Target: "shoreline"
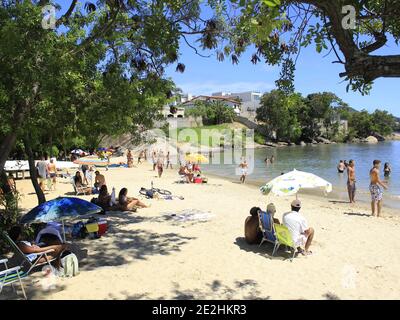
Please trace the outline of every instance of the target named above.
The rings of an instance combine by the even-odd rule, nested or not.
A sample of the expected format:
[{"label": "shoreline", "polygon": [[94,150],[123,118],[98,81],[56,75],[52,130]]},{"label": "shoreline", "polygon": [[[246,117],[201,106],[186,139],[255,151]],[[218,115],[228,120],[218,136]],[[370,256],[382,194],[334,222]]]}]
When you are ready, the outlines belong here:
[{"label": "shoreline", "polygon": [[[323,192],[324,191],[312,189],[307,190],[303,189],[298,192],[299,197],[304,197],[312,199],[316,201],[322,201],[326,200],[333,203],[339,203],[345,205],[352,206],[347,199],[347,194],[344,200],[340,195],[340,191],[334,189],[330,194],[324,195]],[[369,197],[369,193],[364,193],[356,195],[357,202],[356,203],[357,207],[361,208],[366,211],[371,210]],[[392,215],[400,216],[400,212],[394,211],[400,208],[399,200],[390,199],[385,201],[385,195],[384,193],[383,208],[383,212],[385,211],[385,207],[391,211],[393,210]],[[244,186],[248,186],[253,189],[261,193],[259,189],[261,185],[259,181],[255,180],[246,180]],[[209,174],[207,172],[207,176],[225,180],[234,183],[238,183],[239,177],[236,179],[226,176],[221,176],[215,173]],[[294,197],[289,197],[284,198],[290,199]],[[343,188],[342,192],[347,192]]]}]

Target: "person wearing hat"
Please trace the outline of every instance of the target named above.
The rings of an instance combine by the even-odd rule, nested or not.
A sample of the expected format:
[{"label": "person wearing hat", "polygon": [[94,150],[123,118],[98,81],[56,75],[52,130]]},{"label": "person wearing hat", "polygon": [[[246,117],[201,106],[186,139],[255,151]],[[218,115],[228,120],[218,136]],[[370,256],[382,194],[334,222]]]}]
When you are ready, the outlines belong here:
[{"label": "person wearing hat", "polygon": [[301,208],[301,204],[300,200],[295,199],[291,204],[291,211],[283,215],[283,223],[289,230],[291,234],[293,241],[297,247],[299,252],[305,255],[308,255],[312,253],[309,249],[313,239],[314,233],[314,229],[308,226],[307,222],[303,215],[299,212]]}]

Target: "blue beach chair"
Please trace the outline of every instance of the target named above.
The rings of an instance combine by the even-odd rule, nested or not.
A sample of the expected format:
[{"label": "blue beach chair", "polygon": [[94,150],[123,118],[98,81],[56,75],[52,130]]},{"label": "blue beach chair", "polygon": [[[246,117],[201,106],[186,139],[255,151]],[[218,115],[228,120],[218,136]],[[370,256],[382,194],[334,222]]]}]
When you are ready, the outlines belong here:
[{"label": "blue beach chair", "polygon": [[260,211],[259,214],[259,223],[261,231],[262,231],[263,237],[259,246],[260,246],[265,242],[273,243],[274,247],[273,253],[275,252],[275,248],[277,247],[279,243],[276,237],[272,215],[268,212]]}]

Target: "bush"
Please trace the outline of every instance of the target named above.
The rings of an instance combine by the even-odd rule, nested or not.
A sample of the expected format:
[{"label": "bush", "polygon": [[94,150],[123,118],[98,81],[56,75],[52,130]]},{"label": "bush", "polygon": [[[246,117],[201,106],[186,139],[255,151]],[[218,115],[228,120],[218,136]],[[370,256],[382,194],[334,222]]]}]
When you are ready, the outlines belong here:
[{"label": "bush", "polygon": [[[10,228],[18,223],[21,216],[21,213],[18,207],[18,203],[20,199],[20,195],[17,190],[12,192],[5,193],[1,192],[0,195],[0,230],[8,231]],[[0,238],[0,253],[7,252],[7,247],[2,238]]]}]

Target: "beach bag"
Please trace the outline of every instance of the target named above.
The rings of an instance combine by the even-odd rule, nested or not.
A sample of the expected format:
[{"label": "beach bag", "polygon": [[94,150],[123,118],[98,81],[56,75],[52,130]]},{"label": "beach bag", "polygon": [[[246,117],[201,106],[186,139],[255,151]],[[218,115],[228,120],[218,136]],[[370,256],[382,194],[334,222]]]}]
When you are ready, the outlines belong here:
[{"label": "beach bag", "polygon": [[72,232],[71,233],[74,238],[84,238],[86,234],[85,233],[85,227],[84,223],[80,221],[80,222],[75,223],[72,228]]},{"label": "beach bag", "polygon": [[60,259],[63,272],[63,276],[66,277],[71,277],[75,276],[79,274],[79,265],[78,260],[75,254],[71,253]]}]

